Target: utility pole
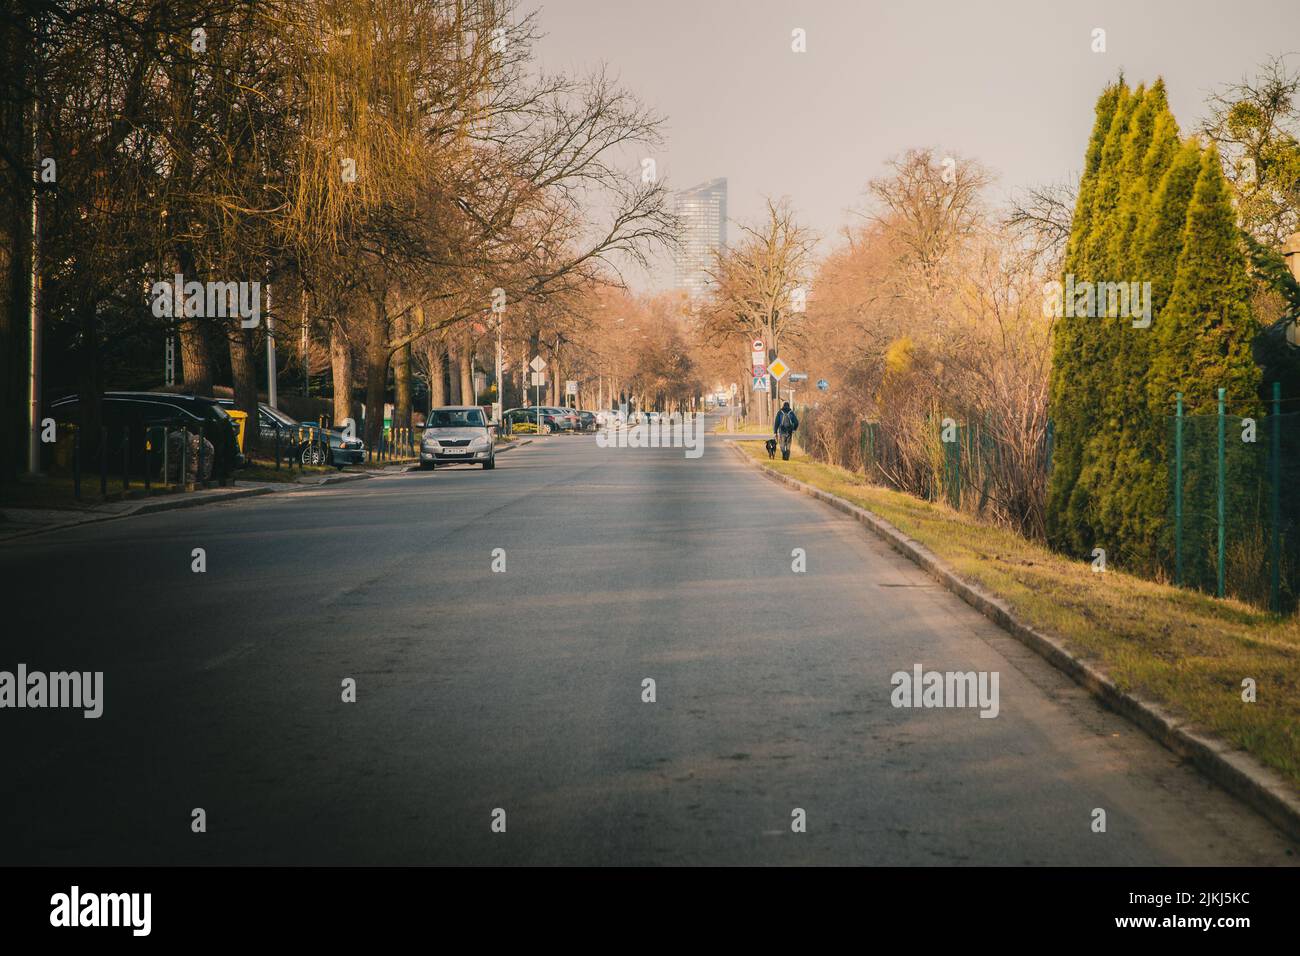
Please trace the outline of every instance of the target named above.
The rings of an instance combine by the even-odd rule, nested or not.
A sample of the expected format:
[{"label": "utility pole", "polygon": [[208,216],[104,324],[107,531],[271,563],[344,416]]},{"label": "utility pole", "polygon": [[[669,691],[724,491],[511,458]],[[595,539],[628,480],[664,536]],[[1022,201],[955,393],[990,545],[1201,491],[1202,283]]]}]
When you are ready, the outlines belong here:
[{"label": "utility pole", "polygon": [[272,327],[271,304],[271,286],[268,282],[266,289],[266,299],[265,303],[267,348],[268,403],[271,408],[278,408],[277,383],[277,367],[274,336]]},{"label": "utility pole", "polygon": [[40,461],[42,333],[41,306],[40,242],[41,236],[39,194],[40,161],[39,148],[40,98],[36,96],[30,108],[34,175],[30,208],[31,225],[30,246],[29,332],[28,433],[28,474],[40,475]]},{"label": "utility pole", "polygon": [[502,336],[503,314],[498,312],[497,321],[497,328],[495,366],[495,375],[497,392],[494,413],[495,420],[499,423],[502,421],[504,400],[503,391],[503,347]]},{"label": "utility pole", "polygon": [[300,291],[302,318],[302,339],[301,343],[303,370],[303,396],[310,396],[309,340],[309,333],[308,312],[306,291],[303,287]]}]

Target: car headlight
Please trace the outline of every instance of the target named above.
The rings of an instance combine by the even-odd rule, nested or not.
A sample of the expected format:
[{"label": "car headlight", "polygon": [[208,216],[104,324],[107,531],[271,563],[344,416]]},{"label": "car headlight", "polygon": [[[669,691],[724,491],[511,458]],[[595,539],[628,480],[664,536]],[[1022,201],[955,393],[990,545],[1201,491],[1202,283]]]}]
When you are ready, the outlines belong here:
[{"label": "car headlight", "polygon": [[471,443],[471,447],[477,449],[485,449],[491,446],[488,438],[476,438]]}]

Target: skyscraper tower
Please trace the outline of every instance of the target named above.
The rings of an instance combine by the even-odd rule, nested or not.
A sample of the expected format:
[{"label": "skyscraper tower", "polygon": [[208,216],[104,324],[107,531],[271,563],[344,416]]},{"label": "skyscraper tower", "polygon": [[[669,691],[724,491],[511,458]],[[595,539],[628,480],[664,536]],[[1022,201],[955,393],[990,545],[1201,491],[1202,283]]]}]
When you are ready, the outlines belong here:
[{"label": "skyscraper tower", "polygon": [[681,245],[675,255],[674,270],[674,283],[677,288],[687,290],[692,298],[699,297],[710,287],[709,271],[714,265],[714,253],[726,246],[727,200],[727,182],[725,178],[718,178],[676,193],[674,207],[682,223]]}]

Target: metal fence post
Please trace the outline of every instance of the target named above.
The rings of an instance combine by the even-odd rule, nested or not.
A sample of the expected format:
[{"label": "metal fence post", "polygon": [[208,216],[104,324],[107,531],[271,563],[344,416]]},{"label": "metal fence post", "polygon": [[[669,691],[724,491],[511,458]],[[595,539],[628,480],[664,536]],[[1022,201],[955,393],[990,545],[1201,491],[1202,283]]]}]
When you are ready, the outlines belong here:
[{"label": "metal fence post", "polygon": [[1271,570],[1270,589],[1270,608],[1275,613],[1281,613],[1280,554],[1280,530],[1281,436],[1281,381],[1274,381],[1272,387],[1272,458],[1270,470],[1270,508],[1271,514],[1270,545]]},{"label": "metal fence post", "polygon": [[1175,439],[1175,474],[1174,478],[1175,512],[1175,586],[1181,586],[1183,582],[1183,428],[1184,422],[1183,395],[1180,391],[1176,396]]},{"label": "metal fence post", "polygon": [[200,425],[198,448],[198,452],[196,466],[196,489],[206,488],[206,481],[204,475],[204,468],[206,461],[206,444],[204,430]]},{"label": "metal fence post", "polygon": [[143,457],[144,484],[146,495],[151,494],[151,483],[150,462],[151,440],[152,429],[147,425],[144,430]]},{"label": "metal fence post", "polygon": [[184,427],[180,430],[181,440],[181,453],[180,490],[184,492],[189,490],[188,473],[190,444],[189,439],[190,435],[188,427]]},{"label": "metal fence post", "polygon": [[73,425],[73,477],[74,499],[79,501],[81,497],[81,427]]},{"label": "metal fence post", "polygon": [[124,426],[123,431],[123,459],[122,488],[124,496],[129,489],[130,442],[130,426]]},{"label": "metal fence post", "polygon": [[107,477],[108,473],[107,448],[108,431],[106,426],[101,426],[101,439],[99,460],[100,462],[100,486],[101,498],[107,498]]},{"label": "metal fence post", "polygon": [[1226,439],[1225,388],[1218,388],[1218,493],[1217,500],[1218,542],[1217,596],[1222,599],[1225,595],[1225,572],[1226,530],[1225,526],[1226,508]]}]

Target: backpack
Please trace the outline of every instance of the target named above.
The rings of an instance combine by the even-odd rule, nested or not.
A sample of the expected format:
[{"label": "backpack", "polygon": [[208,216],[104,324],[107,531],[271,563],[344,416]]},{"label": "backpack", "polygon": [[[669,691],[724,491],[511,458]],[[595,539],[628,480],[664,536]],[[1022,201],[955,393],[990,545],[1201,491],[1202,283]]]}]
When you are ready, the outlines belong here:
[{"label": "backpack", "polygon": [[799,423],[797,417],[792,409],[788,411],[782,410],[778,416],[778,430],[793,432],[797,430]]}]

